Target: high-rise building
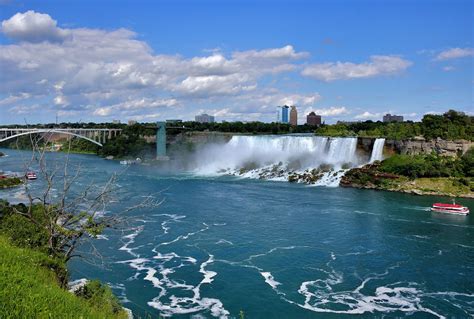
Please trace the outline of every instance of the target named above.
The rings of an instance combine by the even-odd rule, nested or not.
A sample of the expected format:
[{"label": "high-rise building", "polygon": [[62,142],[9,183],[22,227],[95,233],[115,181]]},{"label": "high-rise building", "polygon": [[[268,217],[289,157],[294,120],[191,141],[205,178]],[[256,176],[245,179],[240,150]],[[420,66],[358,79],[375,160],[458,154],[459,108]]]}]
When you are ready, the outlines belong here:
[{"label": "high-rise building", "polygon": [[403,116],[391,115],[392,114],[387,114],[383,116],[383,122],[387,123],[394,122],[403,122],[404,119]]},{"label": "high-rise building", "polygon": [[201,123],[214,123],[215,119],[214,116],[209,115],[204,113],[205,114],[196,115],[195,117],[195,121]]},{"label": "high-rise building", "polygon": [[291,106],[290,114],[290,118],[289,121],[292,126],[296,126],[298,125],[297,118],[297,111],[296,106]]},{"label": "high-rise building", "polygon": [[137,124],[137,121],[135,120],[128,120],[128,125],[131,126],[129,125],[133,125]]},{"label": "high-rise building", "polygon": [[277,107],[277,122],[282,123],[289,123],[289,106],[285,105],[283,106],[281,106]]},{"label": "high-rise building", "polygon": [[307,115],[307,119],[306,124],[307,124],[311,126],[320,126],[321,124],[321,117],[320,115],[316,115],[315,112],[311,112]]}]

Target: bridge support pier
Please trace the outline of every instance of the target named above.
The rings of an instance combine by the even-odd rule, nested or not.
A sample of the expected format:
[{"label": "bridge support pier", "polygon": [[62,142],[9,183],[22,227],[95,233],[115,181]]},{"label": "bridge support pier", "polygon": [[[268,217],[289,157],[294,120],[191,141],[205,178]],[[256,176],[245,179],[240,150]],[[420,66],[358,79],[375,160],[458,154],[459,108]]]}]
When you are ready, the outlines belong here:
[{"label": "bridge support pier", "polygon": [[169,160],[169,158],[166,153],[166,122],[157,122],[156,144],[156,159],[159,160]]}]

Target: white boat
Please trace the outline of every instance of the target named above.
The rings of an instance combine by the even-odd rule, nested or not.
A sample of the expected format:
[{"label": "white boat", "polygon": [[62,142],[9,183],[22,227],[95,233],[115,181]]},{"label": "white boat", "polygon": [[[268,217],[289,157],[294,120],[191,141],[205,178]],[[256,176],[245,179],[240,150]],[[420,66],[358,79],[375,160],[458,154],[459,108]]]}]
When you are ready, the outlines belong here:
[{"label": "white boat", "polygon": [[454,200],[453,204],[439,203],[434,203],[431,208],[431,211],[453,214],[464,215],[468,215],[470,211],[469,212],[469,208],[461,205],[455,204]]}]

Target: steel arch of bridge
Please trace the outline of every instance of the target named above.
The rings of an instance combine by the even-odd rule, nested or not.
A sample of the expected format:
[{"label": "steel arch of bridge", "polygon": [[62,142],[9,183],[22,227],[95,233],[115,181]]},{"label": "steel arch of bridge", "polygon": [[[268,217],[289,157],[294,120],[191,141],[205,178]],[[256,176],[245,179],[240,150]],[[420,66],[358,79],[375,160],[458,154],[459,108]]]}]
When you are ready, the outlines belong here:
[{"label": "steel arch of bridge", "polygon": [[[84,139],[101,147],[103,147],[103,144],[87,137],[82,135],[71,132],[66,130],[44,129],[32,129],[32,130],[19,133],[15,134],[16,135],[7,136],[6,138],[0,139],[0,142],[2,142],[21,136],[39,133],[52,133],[65,134],[77,137]],[[15,131],[13,128],[11,131]]]}]

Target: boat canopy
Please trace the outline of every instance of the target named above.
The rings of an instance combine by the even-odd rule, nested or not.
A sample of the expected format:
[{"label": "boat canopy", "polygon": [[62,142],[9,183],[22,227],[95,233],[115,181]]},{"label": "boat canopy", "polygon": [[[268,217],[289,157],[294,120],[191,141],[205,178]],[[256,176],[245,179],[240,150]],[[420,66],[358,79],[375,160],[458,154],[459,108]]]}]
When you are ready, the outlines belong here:
[{"label": "boat canopy", "polygon": [[463,206],[458,204],[452,204],[438,203],[434,203],[433,206],[433,207],[437,206],[436,207],[455,208],[463,208]]}]

